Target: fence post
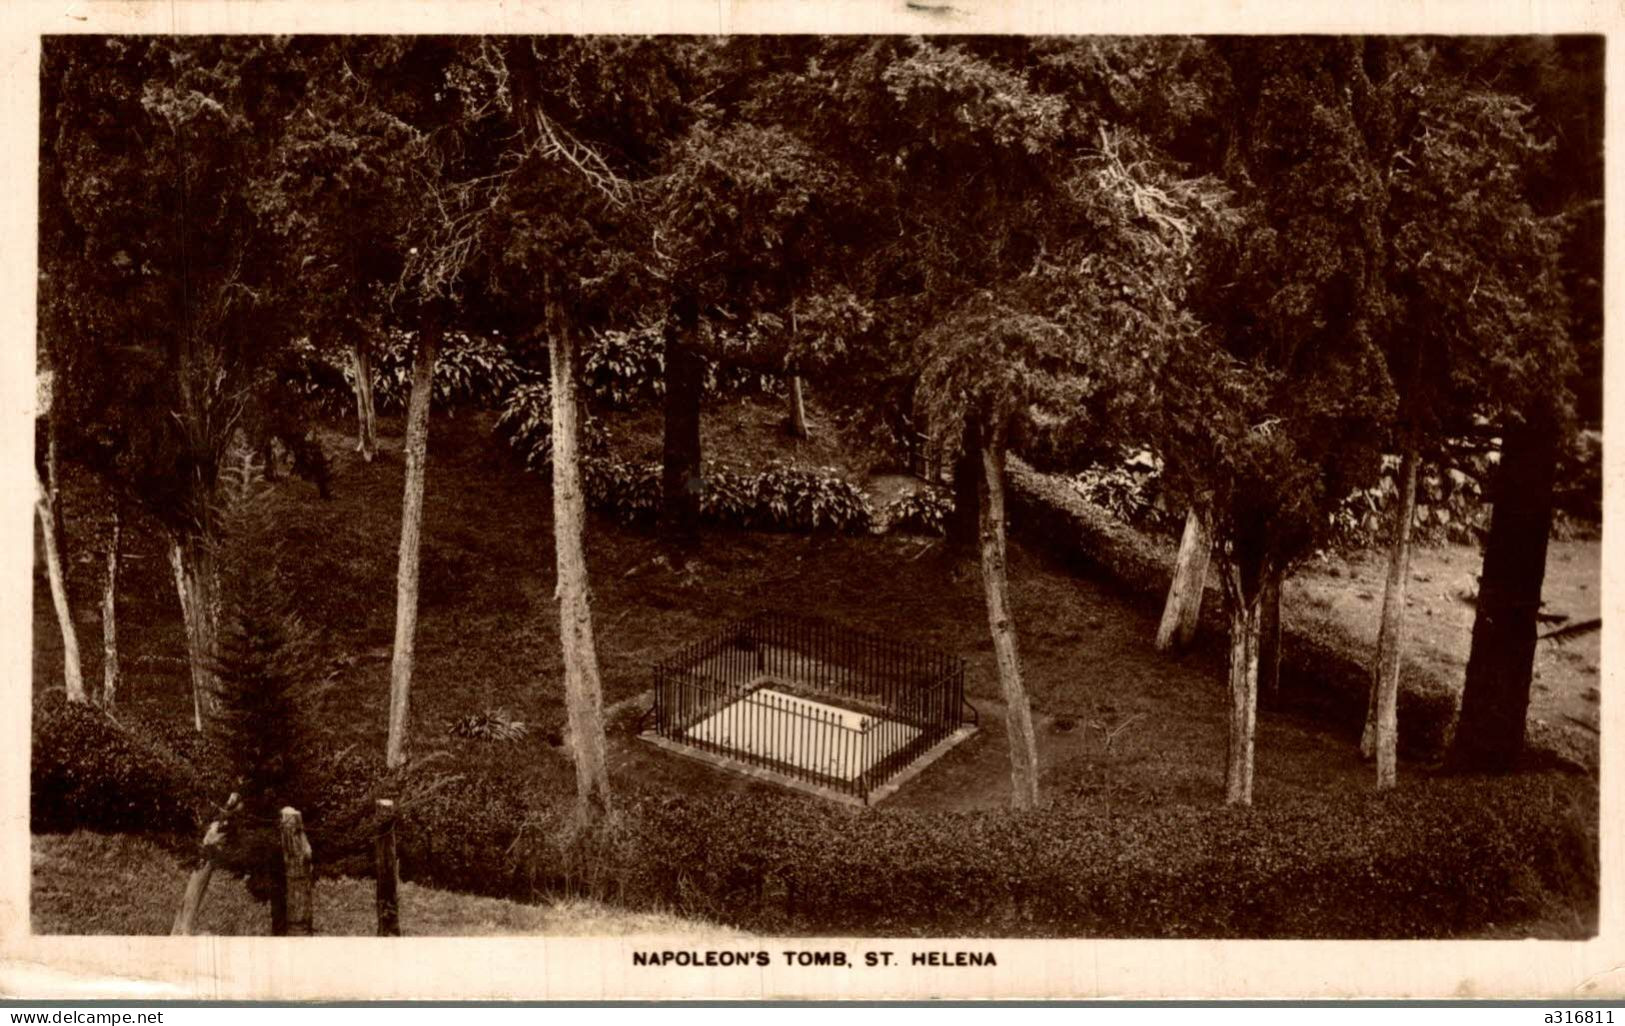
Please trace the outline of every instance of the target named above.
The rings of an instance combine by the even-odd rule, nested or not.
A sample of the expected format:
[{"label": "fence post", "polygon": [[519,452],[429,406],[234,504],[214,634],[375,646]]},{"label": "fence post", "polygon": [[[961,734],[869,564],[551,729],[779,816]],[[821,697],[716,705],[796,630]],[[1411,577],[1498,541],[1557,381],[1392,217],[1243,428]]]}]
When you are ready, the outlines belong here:
[{"label": "fence post", "polygon": [[311,868],[311,848],[305,833],[301,813],[292,807],[284,807],[280,814],[280,828],[284,865],[284,886],[287,920],[287,934],[293,936],[309,936],[313,934],[313,902]]},{"label": "fence post", "polygon": [[200,861],[188,879],[181,906],[172,925],[171,935],[190,935],[194,933],[196,923],[214,868],[216,858],[231,816],[240,804],[238,793],[232,793],[218,818],[211,822],[201,844]]},{"label": "fence post", "polygon": [[399,877],[396,835],[396,804],[390,799],[380,799],[375,803],[381,824],[375,842],[375,875],[377,936],[400,936],[399,905]]}]

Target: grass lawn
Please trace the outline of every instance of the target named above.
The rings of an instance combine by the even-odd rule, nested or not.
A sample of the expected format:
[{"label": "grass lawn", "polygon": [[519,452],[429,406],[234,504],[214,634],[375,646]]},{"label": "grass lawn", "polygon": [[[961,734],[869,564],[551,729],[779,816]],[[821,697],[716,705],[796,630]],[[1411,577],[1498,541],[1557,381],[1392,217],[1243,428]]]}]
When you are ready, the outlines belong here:
[{"label": "grass lawn", "polygon": [[[136,837],[78,832],[68,835],[35,835],[32,840],[31,926],[36,934],[168,935],[191,869],[149,842]],[[402,930],[408,936],[575,935],[670,934],[723,938],[741,936],[738,930],[660,914],[627,912],[594,902],[575,900],[532,905],[405,884],[399,893]],[[372,880],[320,878],[314,886],[313,922],[320,935],[365,936],[377,931]],[[242,881],[218,872],[212,878],[199,921],[199,932],[217,935],[268,935],[269,907],[252,899]]]}]

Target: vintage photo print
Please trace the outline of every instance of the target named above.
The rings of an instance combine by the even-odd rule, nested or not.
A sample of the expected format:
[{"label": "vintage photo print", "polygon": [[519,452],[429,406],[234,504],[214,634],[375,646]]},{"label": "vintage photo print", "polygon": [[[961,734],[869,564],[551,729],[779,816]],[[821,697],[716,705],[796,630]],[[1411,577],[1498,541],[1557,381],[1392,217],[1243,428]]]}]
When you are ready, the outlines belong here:
[{"label": "vintage photo print", "polygon": [[1392,8],[1360,19],[1330,6],[1151,4],[1131,15],[1047,4],[909,3],[614,4],[567,14],[538,5],[18,5],[6,36],[6,317],[4,456],[15,499],[7,543],[0,994],[75,999],[1191,998],[1195,997],[1604,998],[1623,992],[1618,833],[1617,556],[1605,520],[1611,279],[1615,21],[1595,7]]}]

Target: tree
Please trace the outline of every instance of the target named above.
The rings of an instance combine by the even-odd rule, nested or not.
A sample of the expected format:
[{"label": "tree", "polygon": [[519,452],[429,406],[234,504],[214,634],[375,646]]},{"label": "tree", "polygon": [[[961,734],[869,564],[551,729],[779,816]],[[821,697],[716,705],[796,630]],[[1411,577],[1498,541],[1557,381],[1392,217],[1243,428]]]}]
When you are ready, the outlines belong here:
[{"label": "tree", "polygon": [[612,803],[584,536],[585,513],[579,465],[579,417],[575,371],[578,333],[588,327],[626,326],[627,297],[648,296],[656,290],[646,271],[653,263],[649,220],[633,200],[640,182],[632,177],[648,139],[663,131],[659,114],[674,92],[669,64],[644,41],[608,39],[524,39],[508,40],[492,59],[501,61],[512,91],[509,111],[521,148],[508,163],[503,188],[492,200],[487,253],[491,301],[519,317],[540,309],[541,317],[530,337],[544,336],[550,363],[555,560],[561,655],[570,738],[577,774],[577,822],[590,826],[600,821]]},{"label": "tree", "polygon": [[1527,371],[1523,402],[1508,403],[1500,420],[1502,442],[1462,705],[1449,761],[1464,770],[1505,770],[1515,764],[1523,748],[1547,541],[1552,519],[1552,489],[1559,439],[1569,437],[1575,413],[1587,418],[1600,413],[1602,314],[1602,40],[1570,37],[1483,41],[1461,48],[1463,71],[1492,74],[1498,85],[1529,101],[1542,132],[1551,132],[1556,146],[1527,179],[1527,200],[1539,226],[1562,230],[1556,276],[1568,317],[1553,316],[1546,249],[1536,251],[1536,318],[1520,334],[1526,348],[1514,367]]},{"label": "tree", "polygon": [[270,354],[287,341],[285,307],[273,281],[279,251],[255,218],[251,195],[301,80],[269,74],[288,43],[278,40],[221,37],[205,39],[63,39],[50,42],[42,63],[41,344],[61,373],[62,423],[74,426],[65,448],[152,516],[168,532],[192,670],[195,726],[202,731],[212,688],[209,666],[219,609],[217,573],[209,553],[217,475]]},{"label": "tree", "polygon": [[1225,797],[1229,804],[1251,804],[1259,664],[1264,633],[1264,598],[1296,559],[1319,543],[1331,510],[1356,485],[1374,477],[1379,463],[1374,440],[1392,405],[1387,375],[1377,344],[1388,313],[1381,268],[1384,197],[1379,159],[1384,150],[1384,99],[1368,77],[1361,40],[1284,39],[1215,41],[1234,93],[1228,143],[1215,148],[1247,214],[1235,230],[1210,236],[1216,245],[1205,284],[1191,293],[1210,332],[1184,337],[1163,378],[1164,419],[1158,432],[1171,489],[1211,511],[1215,548],[1230,625],[1230,715]]},{"label": "tree", "polygon": [[302,326],[321,353],[341,353],[348,364],[357,410],[357,450],[368,463],[377,455],[376,403],[373,388],[376,341],[388,327],[379,316],[386,289],[400,277],[403,252],[393,243],[402,230],[402,222],[423,196],[412,191],[405,161],[421,143],[418,129],[405,119],[420,109],[402,100],[400,83],[390,81],[390,69],[409,57],[394,42],[360,37],[337,37],[309,43],[297,61],[320,87],[310,89],[275,150],[267,182],[257,194],[262,215],[286,242],[287,277],[302,284]]},{"label": "tree", "polygon": [[[1035,85],[1028,53],[976,53],[967,48],[883,43],[863,55],[864,74],[877,75],[896,108],[875,113],[918,132],[890,142],[900,151],[892,195],[911,234],[875,255],[878,262],[898,260],[907,249],[916,281],[912,315],[924,321],[917,401],[939,447],[965,465],[960,450],[968,436],[978,441],[979,541],[989,624],[998,663],[1012,760],[1012,803],[1022,808],[1038,801],[1038,758],[1008,593],[1003,491],[1004,454],[1015,445],[1058,454],[1123,438],[1141,419],[1144,396],[1173,340],[1196,329],[1183,309],[1190,236],[1225,200],[1213,183],[1187,179],[1139,136],[1109,125]],[[963,237],[984,241],[973,256],[954,246]]]},{"label": "tree", "polygon": [[[1529,202],[1529,177],[1547,149],[1529,130],[1527,105],[1512,96],[1488,90],[1449,66],[1445,44],[1412,46],[1391,55],[1389,92],[1394,98],[1395,136],[1389,183],[1386,274],[1395,304],[1385,355],[1398,397],[1393,442],[1399,453],[1398,490],[1378,646],[1362,752],[1377,759],[1378,789],[1394,787],[1396,776],[1398,678],[1403,649],[1402,628],[1418,465],[1424,459],[1437,459],[1451,438],[1470,433],[1479,417],[1502,421],[1530,404],[1567,362],[1566,313],[1559,277],[1560,229],[1552,220],[1538,216]],[[1528,647],[1533,649],[1534,619],[1528,621]]]}]

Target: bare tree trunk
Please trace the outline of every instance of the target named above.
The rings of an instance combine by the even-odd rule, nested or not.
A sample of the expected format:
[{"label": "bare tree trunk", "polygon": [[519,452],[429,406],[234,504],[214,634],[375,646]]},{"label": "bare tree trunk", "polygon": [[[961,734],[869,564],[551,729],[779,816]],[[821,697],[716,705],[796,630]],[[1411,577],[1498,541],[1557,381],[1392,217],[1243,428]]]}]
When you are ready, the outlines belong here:
[{"label": "bare tree trunk", "polygon": [[121,673],[117,634],[116,603],[121,545],[121,517],[116,504],[113,510],[107,547],[102,610],[103,656],[103,682],[101,700],[103,706],[111,708],[115,705],[121,679]]},{"label": "bare tree trunk", "polygon": [[50,491],[46,482],[38,482],[36,508],[41,525],[47,573],[52,599],[62,636],[64,652],[64,680],[68,700],[72,702],[86,702],[82,673],[82,667],[75,626],[72,620],[64,571],[58,545],[57,531]]},{"label": "bare tree trunk", "polygon": [[795,438],[806,439],[810,437],[806,418],[802,379],[798,374],[789,377],[789,412],[788,423],[790,432]]},{"label": "bare tree trunk", "polygon": [[365,339],[358,336],[352,347],[352,364],[355,381],[354,389],[356,398],[358,419],[358,438],[356,448],[366,462],[370,462],[376,457],[377,448],[376,412],[374,398],[372,363]]},{"label": "bare tree trunk", "polygon": [[197,731],[204,732],[206,719],[212,714],[215,689],[212,662],[215,653],[219,612],[219,588],[214,560],[204,540],[195,538],[172,541],[170,553],[188,644],[188,659],[193,684],[194,724]]},{"label": "bare tree trunk", "polygon": [[431,311],[423,317],[414,355],[413,374],[404,447],[405,477],[398,564],[396,620],[392,664],[386,762],[389,768],[399,767],[405,760],[418,607],[420,547],[432,381],[440,330],[439,311]]},{"label": "bare tree trunk", "polygon": [[65,520],[65,504],[61,490],[60,461],[57,422],[58,415],[54,410],[48,421],[47,480],[53,522],[60,560],[64,567],[69,563],[70,557]]},{"label": "bare tree trunk", "polygon": [[578,787],[578,812],[586,822],[596,821],[607,809],[610,801],[602,695],[590,603],[590,588],[584,548],[585,503],[578,461],[578,415],[574,376],[574,340],[557,307],[550,304],[548,329],[553,409],[553,490],[556,562],[556,595],[559,605],[561,645],[569,726]]},{"label": "bare tree trunk", "polygon": [[[1396,515],[1379,632],[1378,651],[1368,723],[1377,762],[1377,790],[1393,789],[1397,778],[1397,705],[1400,669],[1403,651],[1403,618],[1406,584],[1411,551],[1412,525],[1416,490],[1418,455],[1413,440],[1402,457],[1400,499]],[[1370,756],[1362,739],[1362,753]]]},{"label": "bare tree trunk", "polygon": [[1261,629],[1260,598],[1261,588],[1256,587],[1250,595],[1244,583],[1245,575],[1233,567],[1227,567],[1227,596],[1229,600],[1231,627],[1229,671],[1230,712],[1226,778],[1226,804],[1251,805],[1253,785],[1259,651]]},{"label": "bare tree trunk", "polygon": [[1006,539],[1005,535],[1004,458],[1001,441],[995,437],[984,437],[981,450],[980,539],[982,569],[990,627],[1006,709],[1006,725],[1011,760],[1012,808],[1031,808],[1038,803],[1038,750],[1029,701],[1023,682],[1014,623],[1008,596]]},{"label": "bare tree trunk", "polygon": [[1211,551],[1211,539],[1198,511],[1193,508],[1187,514],[1173,575],[1154,646],[1160,651],[1175,651],[1187,647],[1194,639],[1198,627]]},{"label": "bare tree trunk", "polygon": [[1274,696],[1278,693],[1282,638],[1281,619],[1281,597],[1282,575],[1273,571],[1266,574],[1261,582],[1260,603],[1260,627],[1258,689],[1261,694]]}]

